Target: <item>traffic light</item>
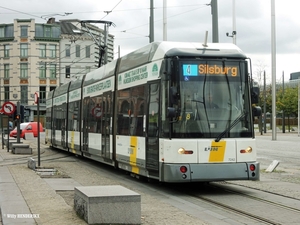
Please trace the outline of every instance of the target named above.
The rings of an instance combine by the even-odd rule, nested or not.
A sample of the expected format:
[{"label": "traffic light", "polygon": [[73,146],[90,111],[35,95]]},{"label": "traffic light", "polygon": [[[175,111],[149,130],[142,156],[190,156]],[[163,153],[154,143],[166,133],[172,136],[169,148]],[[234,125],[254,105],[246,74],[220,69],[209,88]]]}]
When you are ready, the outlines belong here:
[{"label": "traffic light", "polygon": [[18,112],[17,107],[18,106],[14,106],[16,107],[16,109],[12,115],[10,117],[14,120],[20,120],[21,123],[25,122],[24,121],[24,116],[25,110],[23,105],[20,105],[20,112]]},{"label": "traffic light", "polygon": [[21,118],[20,114],[16,114],[15,119],[16,120],[20,120]]}]

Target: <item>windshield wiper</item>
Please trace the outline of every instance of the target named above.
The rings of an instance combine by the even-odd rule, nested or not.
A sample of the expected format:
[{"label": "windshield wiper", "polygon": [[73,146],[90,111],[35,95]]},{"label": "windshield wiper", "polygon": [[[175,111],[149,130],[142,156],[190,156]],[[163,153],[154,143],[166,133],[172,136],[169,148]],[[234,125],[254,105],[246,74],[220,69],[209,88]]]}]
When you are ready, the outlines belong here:
[{"label": "windshield wiper", "polygon": [[235,126],[244,118],[245,118],[245,117],[247,113],[244,112],[232,122],[229,127],[226,128],[223,132],[219,134],[217,138],[216,137],[215,142],[219,142],[224,135],[228,132]]}]

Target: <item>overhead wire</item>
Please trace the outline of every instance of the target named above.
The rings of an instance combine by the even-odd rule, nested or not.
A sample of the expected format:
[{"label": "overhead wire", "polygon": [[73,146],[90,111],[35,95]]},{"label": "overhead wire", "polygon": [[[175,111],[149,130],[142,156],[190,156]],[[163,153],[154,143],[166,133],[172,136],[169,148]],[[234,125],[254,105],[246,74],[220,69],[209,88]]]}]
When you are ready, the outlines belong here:
[{"label": "overhead wire", "polygon": [[[102,18],[102,19],[106,17],[112,12],[130,11],[137,10],[143,10],[143,8],[135,9],[131,9],[115,10],[118,5],[123,1],[121,0],[109,11],[102,11],[107,14]],[[148,23],[146,24],[145,24],[130,28],[125,30],[119,31],[112,31],[112,33],[115,32],[120,32],[141,36],[140,38],[149,37],[147,36],[131,32],[127,32],[130,30],[137,29],[137,28],[149,25],[149,23]],[[41,16],[39,16],[24,12],[1,6],[0,7],[1,8],[19,13],[27,15],[46,20],[46,19]],[[194,9],[190,10],[174,15],[169,16],[166,18],[171,18],[194,11],[207,6],[207,4],[201,4],[204,6]],[[168,8],[186,7],[197,6],[195,5],[186,5],[182,6],[168,6]],[[135,39],[138,37],[131,37],[129,38],[114,38],[117,39]],[[73,62],[69,65],[71,65],[84,59],[84,58],[80,59],[75,62]],[[56,60],[51,62],[56,64],[58,63],[58,59],[55,59]],[[154,22],[162,21],[161,20],[163,19],[159,19]],[[155,9],[158,9],[163,7],[155,7]],[[62,53],[64,50],[60,52],[60,56]],[[67,57],[62,57],[64,58],[60,58],[60,60],[65,58]],[[76,52],[76,51],[72,53],[73,54],[77,53]],[[92,53],[91,56],[95,54],[96,53]],[[150,9],[148,8],[144,8],[148,10]],[[77,13],[81,13],[79,12],[74,12]],[[93,45],[92,43],[90,46]],[[84,48],[80,49],[81,50]]]},{"label": "overhead wire", "polygon": [[[190,10],[177,14],[173,15],[167,17],[167,19],[175,17],[191,12],[202,8],[207,7],[207,5],[202,5],[204,6],[200,7]],[[130,28],[125,30],[117,31],[112,31],[112,33],[114,32],[121,33],[119,32],[126,33],[131,33],[127,31],[129,30],[133,30],[144,26],[148,26],[150,24],[148,23],[144,23],[146,24],[139,25],[135,27]],[[156,20],[155,19],[154,23],[164,20],[162,19],[164,18]],[[144,35],[133,33],[131,34],[134,34],[142,36]],[[147,37],[149,36],[144,36]],[[115,38],[118,39],[120,38]]]}]

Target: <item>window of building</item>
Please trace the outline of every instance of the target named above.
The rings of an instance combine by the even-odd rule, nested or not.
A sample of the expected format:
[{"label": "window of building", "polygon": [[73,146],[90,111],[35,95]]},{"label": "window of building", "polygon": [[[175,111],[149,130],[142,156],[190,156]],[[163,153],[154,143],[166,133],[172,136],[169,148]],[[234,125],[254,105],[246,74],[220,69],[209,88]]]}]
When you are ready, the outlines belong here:
[{"label": "window of building", "polygon": [[61,33],[60,27],[59,25],[51,24],[52,25],[46,24],[35,24],[35,38],[50,38],[48,37],[55,38],[59,38],[59,37]]},{"label": "window of building", "polygon": [[44,29],[44,37],[51,37],[52,36],[51,33],[51,27],[49,26],[45,26]]},{"label": "window of building", "polygon": [[80,57],[80,45],[76,45],[76,57]]},{"label": "window of building", "polygon": [[4,78],[8,79],[10,76],[10,71],[9,64],[4,64]]},{"label": "window of building", "polygon": [[71,45],[70,44],[66,44],[65,47],[66,57],[70,57],[70,49]]},{"label": "window of building", "polygon": [[54,64],[50,64],[49,67],[49,73],[50,75],[49,74],[50,79],[56,79],[56,65]]},{"label": "window of building", "polygon": [[28,104],[28,86],[20,86],[21,92],[21,104]]},{"label": "window of building", "polygon": [[50,54],[49,57],[54,58],[56,58],[56,45],[51,45],[49,46],[49,50]]},{"label": "window of building", "polygon": [[70,66],[66,66],[65,69],[65,76],[66,78],[70,78],[71,71],[70,70]]},{"label": "window of building", "polygon": [[40,103],[46,103],[46,87],[44,86],[40,86],[39,91],[39,97]]},{"label": "window of building", "polygon": [[28,44],[20,44],[20,57],[23,58],[27,58],[28,56]]},{"label": "window of building", "polygon": [[10,87],[9,86],[5,86],[4,89],[4,99],[5,103],[6,101],[10,101]]},{"label": "window of building", "polygon": [[4,46],[4,57],[9,57],[9,45],[7,44],[5,45]]},{"label": "window of building", "polygon": [[28,78],[28,64],[23,63],[21,64],[20,65],[20,77],[23,78]]},{"label": "window of building", "polygon": [[21,37],[28,37],[28,26],[21,26]]},{"label": "window of building", "polygon": [[5,36],[5,27],[0,27],[0,38],[4,38]]},{"label": "window of building", "polygon": [[86,46],[85,51],[86,49],[86,58],[90,58],[90,46]]},{"label": "window of building", "polygon": [[46,78],[46,63],[45,62],[41,62],[40,64],[39,71],[39,78]]},{"label": "window of building", "polygon": [[50,86],[50,91],[55,90],[57,88],[54,86]]},{"label": "window of building", "polygon": [[46,56],[46,44],[41,44],[39,45],[40,51],[40,56],[41,58],[45,58]]},{"label": "window of building", "polygon": [[13,28],[14,30],[13,24],[11,25],[5,25],[0,27],[0,38],[14,37],[13,36],[13,32],[14,32]]}]

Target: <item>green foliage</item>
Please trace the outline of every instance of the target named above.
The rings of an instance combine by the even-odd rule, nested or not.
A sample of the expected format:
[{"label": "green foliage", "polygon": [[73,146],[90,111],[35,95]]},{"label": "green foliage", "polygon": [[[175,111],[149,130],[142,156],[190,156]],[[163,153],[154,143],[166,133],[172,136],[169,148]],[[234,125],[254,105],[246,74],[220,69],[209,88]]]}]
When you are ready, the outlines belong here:
[{"label": "green foliage", "polygon": [[[290,116],[294,116],[298,117],[298,88],[292,87],[288,87],[284,89],[284,93],[282,87],[281,86],[276,92],[276,107],[277,113],[283,111],[285,112],[285,115]],[[266,102],[266,111],[272,113],[272,87],[273,86],[269,85],[266,88],[266,93],[264,97],[264,90],[261,89],[259,99],[259,104],[263,109],[264,102]]]},{"label": "green foliage", "polygon": [[285,88],[284,92],[282,88],[281,88],[277,91],[276,96],[276,107],[278,111],[284,111],[286,115],[291,116],[298,116],[298,89],[296,88]]},{"label": "green foliage", "polygon": [[270,112],[271,114],[272,110],[272,89],[271,85],[267,85],[269,86],[266,86],[266,94],[264,94],[264,90],[261,89],[260,92],[259,100],[259,104],[258,104],[263,110],[264,102],[266,102],[266,112]]}]

